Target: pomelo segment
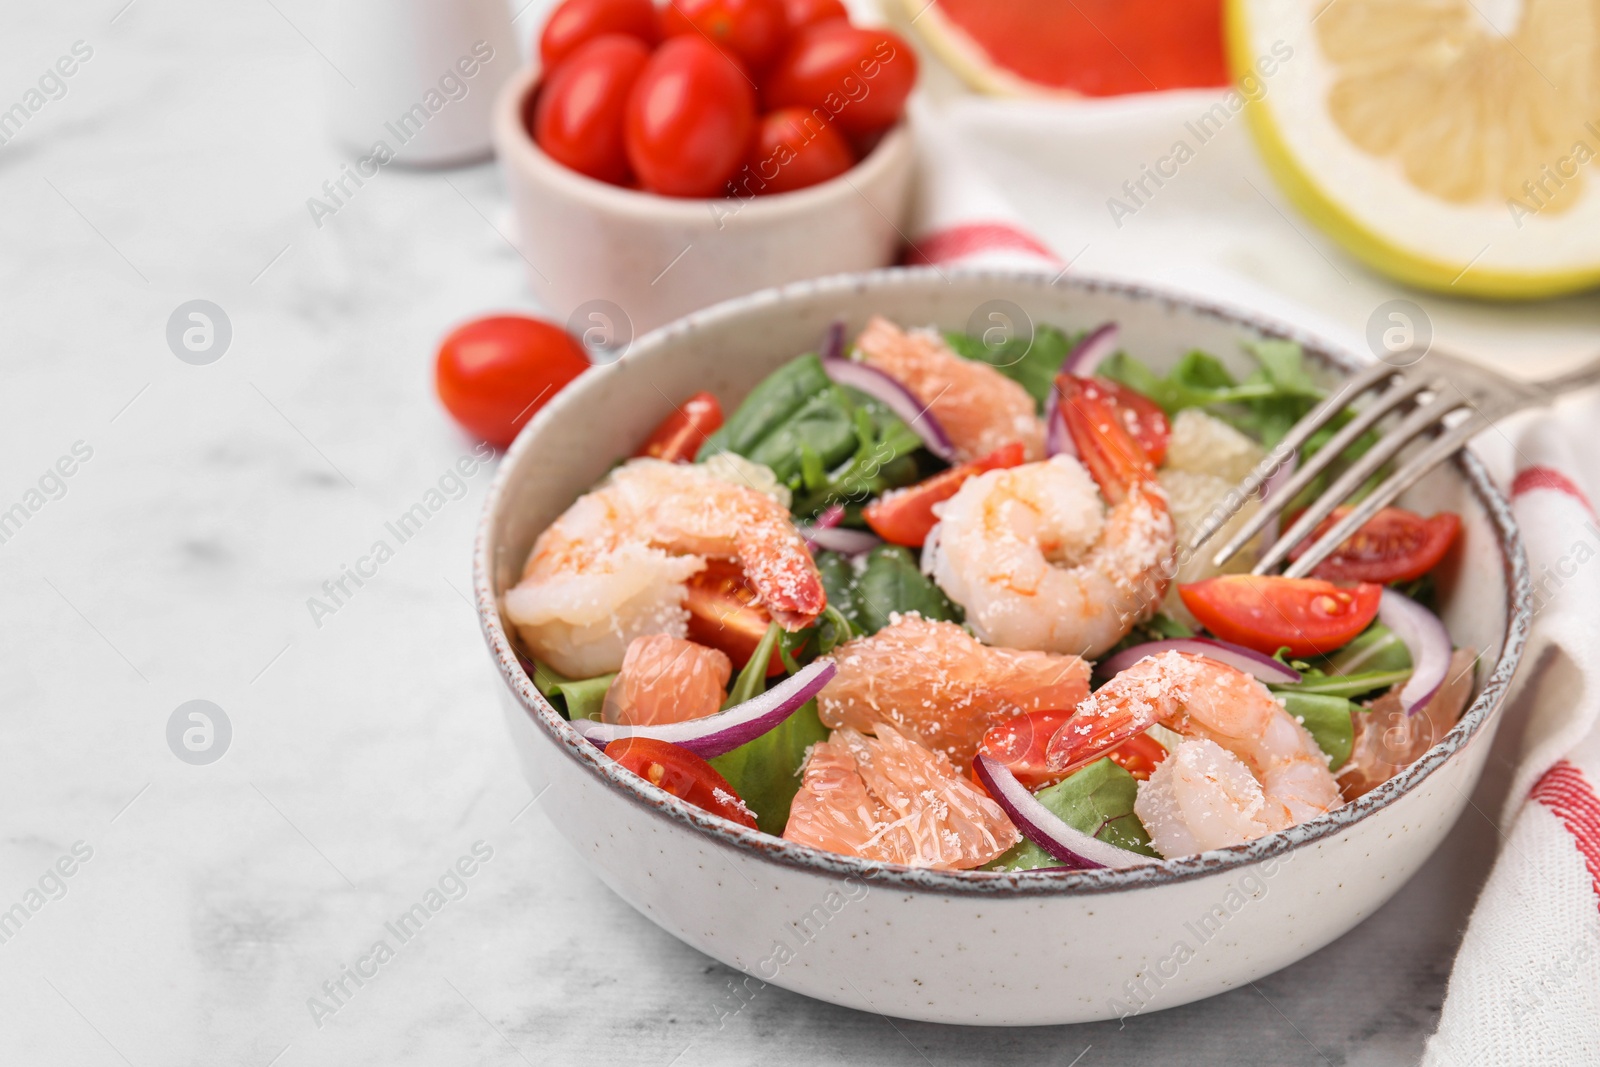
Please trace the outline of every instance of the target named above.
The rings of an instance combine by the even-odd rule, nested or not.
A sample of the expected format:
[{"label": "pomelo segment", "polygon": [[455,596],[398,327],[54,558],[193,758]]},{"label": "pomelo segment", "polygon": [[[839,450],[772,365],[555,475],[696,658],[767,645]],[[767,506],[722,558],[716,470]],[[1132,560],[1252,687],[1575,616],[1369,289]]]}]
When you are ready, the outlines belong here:
[{"label": "pomelo segment", "polygon": [[[1503,298],[1548,297],[1600,285],[1600,2],[1579,0],[1228,0],[1228,54],[1235,74],[1255,73],[1264,89],[1246,111],[1268,168],[1291,201],[1311,220],[1367,265],[1400,281],[1453,294]],[[1266,56],[1275,70],[1264,78],[1257,62]]]},{"label": "pomelo segment", "polygon": [[1000,95],[1108,96],[1168,89],[1221,86],[1229,81],[1222,47],[1221,0],[1077,0],[1073,2],[1027,3],[1004,0],[905,0],[906,11],[927,42],[962,78],[979,91]]}]

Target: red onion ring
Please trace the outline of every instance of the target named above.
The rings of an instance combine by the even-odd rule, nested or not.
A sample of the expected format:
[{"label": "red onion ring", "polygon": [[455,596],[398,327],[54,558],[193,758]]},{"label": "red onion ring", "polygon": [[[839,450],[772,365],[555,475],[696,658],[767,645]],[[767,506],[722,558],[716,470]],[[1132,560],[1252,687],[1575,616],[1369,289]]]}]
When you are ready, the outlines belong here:
[{"label": "red onion ring", "polygon": [[931,453],[947,462],[955,462],[956,451],[946,432],[929,410],[903,385],[895,379],[871,366],[845,359],[822,360],[824,371],[836,383],[858,389],[882,403],[906,423],[919,437]]},{"label": "red onion ring", "polygon": [[1209,638],[1187,638],[1149,642],[1131,647],[1096,665],[1095,674],[1111,677],[1127,669],[1146,657],[1170,651],[1199,655],[1238,669],[1267,684],[1276,685],[1296,684],[1302,680],[1301,673],[1276,659],[1240,645]]},{"label": "red onion ring", "polygon": [[1443,623],[1431,612],[1414,601],[1389,588],[1384,588],[1377,617],[1396,634],[1406,646],[1411,656],[1413,667],[1412,675],[1400,690],[1398,696],[1408,716],[1413,715],[1432,699],[1446,679],[1452,652],[1451,638]]},{"label": "red onion ring", "polygon": [[883,543],[879,537],[867,531],[838,527],[828,528],[800,526],[799,531],[809,547],[855,556],[870,551]]},{"label": "red onion ring", "polygon": [[1151,858],[1111,845],[1068,825],[1036,799],[1013,775],[1007,766],[986,755],[979,754],[973,768],[989,793],[1028,839],[1071,868],[1086,869],[1128,867],[1159,862]]},{"label": "red onion ring", "polygon": [[844,354],[845,332],[845,323],[841,320],[834,320],[829,326],[825,334],[821,353],[821,357],[824,361],[842,358]]},{"label": "red onion ring", "polygon": [[830,660],[818,659],[761,695],[719,713],[679,723],[643,726],[604,723],[591,720],[576,720],[570,723],[585,739],[601,747],[621,737],[638,736],[676,744],[706,759],[724,754],[758,737],[779,725],[818,693],[836,673],[838,667]]},{"label": "red onion ring", "polygon": [[1060,412],[1059,401],[1059,391],[1052,386],[1047,400],[1044,414],[1045,430],[1045,449],[1047,457],[1064,454],[1076,457],[1077,450]]},{"label": "red onion ring", "polygon": [[1121,328],[1114,322],[1108,322],[1091,331],[1071,349],[1063,361],[1061,372],[1078,377],[1093,377],[1099,364],[1116,352]]}]

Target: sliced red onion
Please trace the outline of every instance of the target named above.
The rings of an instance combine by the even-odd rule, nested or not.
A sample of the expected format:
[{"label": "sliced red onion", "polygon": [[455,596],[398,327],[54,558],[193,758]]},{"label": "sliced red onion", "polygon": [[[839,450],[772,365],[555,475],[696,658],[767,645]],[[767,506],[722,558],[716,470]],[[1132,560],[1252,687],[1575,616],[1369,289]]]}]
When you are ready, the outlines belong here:
[{"label": "sliced red onion", "polygon": [[845,514],[845,509],[842,504],[835,503],[829,506],[816,516],[813,522],[809,524],[810,528],[819,530],[837,527],[843,519]]},{"label": "sliced red onion", "polygon": [[1407,647],[1413,663],[1412,674],[1398,694],[1402,705],[1408,715],[1413,715],[1431,700],[1447,677],[1452,651],[1451,638],[1443,623],[1431,612],[1414,601],[1386,587],[1380,601],[1378,619],[1396,634]]},{"label": "sliced red onion", "polygon": [[1083,869],[1128,867],[1159,862],[1151,858],[1117,847],[1069,826],[1040,802],[1016,779],[1007,766],[981,753],[973,766],[989,793],[1013,821],[1024,836],[1069,867]]},{"label": "sliced red onion", "polygon": [[[1291,454],[1264,482],[1260,491],[1260,499],[1263,505],[1272,499],[1293,476],[1297,468],[1297,455]],[[1260,535],[1259,542],[1263,554],[1278,540],[1281,510],[1268,521]]]},{"label": "sliced red onion", "polygon": [[1061,372],[1078,377],[1093,377],[1100,363],[1115,353],[1119,341],[1120,329],[1116,323],[1108,322],[1093,330],[1074,346],[1063,361]]},{"label": "sliced red onion", "polygon": [[841,320],[834,320],[829,326],[825,334],[821,354],[824,361],[842,358],[844,354],[845,330],[845,323]]},{"label": "sliced red onion", "polygon": [[822,360],[825,372],[836,383],[858,389],[884,404],[916,433],[930,452],[946,462],[955,461],[955,449],[943,428],[929,410],[902,384],[890,376],[868,365],[845,359]]},{"label": "sliced red onion", "polygon": [[800,526],[799,531],[809,546],[852,556],[863,554],[882,544],[882,540],[870,532],[842,527],[825,528]]},{"label": "sliced red onion", "polygon": [[1059,402],[1059,391],[1052,386],[1047,401],[1044,415],[1045,429],[1045,449],[1047,457],[1062,454],[1077,456],[1076,447],[1060,413]]},{"label": "sliced red onion", "polygon": [[1150,642],[1133,646],[1096,665],[1096,673],[1109,677],[1120,673],[1146,657],[1170,651],[1200,655],[1238,669],[1267,684],[1278,685],[1296,684],[1303,679],[1300,672],[1273,658],[1251,649],[1232,643],[1208,638],[1186,638]]},{"label": "sliced red onion", "polygon": [[707,759],[727,753],[775,728],[818,693],[836,673],[838,667],[830,660],[820,658],[760,695],[727,710],[709,716],[678,723],[638,726],[579,720],[570,723],[585,739],[601,747],[622,737],[637,736],[673,743]]}]

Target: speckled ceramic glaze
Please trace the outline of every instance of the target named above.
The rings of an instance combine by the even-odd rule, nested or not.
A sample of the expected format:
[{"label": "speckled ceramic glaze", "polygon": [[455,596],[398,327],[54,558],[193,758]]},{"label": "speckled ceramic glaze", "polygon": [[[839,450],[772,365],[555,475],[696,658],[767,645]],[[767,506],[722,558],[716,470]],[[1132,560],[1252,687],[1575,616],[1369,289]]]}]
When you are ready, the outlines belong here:
[{"label": "speckled ceramic glaze", "polygon": [[1507,506],[1469,455],[1424,481],[1405,502],[1424,511],[1448,507],[1464,514],[1464,537],[1440,576],[1444,617],[1457,643],[1482,649],[1475,698],[1458,726],[1407,771],[1356,802],[1288,831],[1241,846],[1127,870],[1022,873],[932,872],[853,860],[763,836],[686,805],[612,764],[543,700],[523,672],[498,610],[498,597],[512,585],[537,534],[645,436],[679,399],[708,388],[730,409],[767,373],[798,353],[815,349],[827,323],[838,317],[854,332],[875,312],[905,324],[963,328],[986,301],[1007,300],[1037,321],[1077,330],[1115,319],[1128,351],[1161,368],[1198,346],[1247,371],[1241,340],[1283,336],[1302,342],[1332,380],[1352,361],[1291,327],[1131,285],[1069,277],[917,270],[837,277],[751,295],[690,316],[641,339],[621,362],[579,379],[536,417],[511,448],[490,497],[475,557],[477,603],[490,651],[505,685],[507,725],[541,807],[612,889],[675,936],[760,981],[863,1010],[950,1024],[1038,1024],[1086,1021],[1169,1007],[1215,994],[1275,971],[1337,938],[1379,907],[1419,868],[1461,812],[1480,774],[1529,623],[1527,563]]}]

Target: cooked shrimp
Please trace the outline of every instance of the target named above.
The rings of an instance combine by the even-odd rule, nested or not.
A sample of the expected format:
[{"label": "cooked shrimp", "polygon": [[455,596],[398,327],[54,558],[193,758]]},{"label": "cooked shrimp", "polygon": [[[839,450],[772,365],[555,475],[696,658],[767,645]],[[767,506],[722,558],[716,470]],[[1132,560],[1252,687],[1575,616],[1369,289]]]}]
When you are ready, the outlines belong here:
[{"label": "cooked shrimp", "polygon": [[723,652],[672,636],[658,634],[636,637],[628,646],[619,672],[606,692],[601,719],[609,724],[644,725],[676,723],[717,713],[726,696],[726,687],[731,675],[731,661]]},{"label": "cooked shrimp", "polygon": [[1044,427],[1032,397],[1022,386],[986,364],[958,356],[934,330],[905,331],[882,317],[874,316],[857,339],[856,346],[868,363],[899,381],[927,408],[949,436],[960,462],[980,458],[1009,443],[1022,442],[1030,460],[1044,456]]},{"label": "cooked shrimp", "polygon": [[537,539],[519,584],[505,595],[506,612],[535,656],[570,677],[587,677],[617,670],[632,639],[653,633],[681,637],[686,633],[685,581],[705,567],[707,557],[737,559],[760,601],[774,618],[791,631],[809,625],[825,607],[826,599],[819,573],[786,509],[766,494],[721,480],[701,466],[636,458],[614,471],[601,486],[580,498]]},{"label": "cooked shrimp", "polygon": [[[1103,410],[1101,402],[1089,396],[1082,406],[1062,404],[1062,411],[1095,477],[1073,457],[1059,455],[1043,462],[990,472],[968,480],[942,508],[932,559],[933,579],[966,610],[968,623],[983,641],[1002,646],[1094,657],[1113,646],[1161,604],[1171,572],[1176,535],[1166,500],[1147,458],[1116,416]],[[1096,479],[1110,507],[1106,509],[1095,487]]]},{"label": "cooked shrimp", "polygon": [[890,625],[872,635],[851,641],[833,653],[838,672],[818,696],[818,710],[824,725],[874,732],[885,722],[951,759],[960,769],[969,766],[986,731],[993,725],[1027,711],[1074,708],[1088,694],[1089,664],[1081,658],[985,646],[954,623],[926,620],[914,615],[892,616]]},{"label": "cooked shrimp", "polygon": [[998,804],[957,772],[946,758],[881,723],[874,738],[847,728],[834,731],[828,741],[814,745],[806,763],[801,790],[794,799],[784,838],[833,852],[916,867],[969,870],[997,858],[1021,837]]},{"label": "cooked shrimp", "polygon": [[1157,722],[1202,745],[1186,740],[1141,786],[1135,809],[1162,855],[1174,855],[1236,843],[1283,829],[1340,806],[1342,799],[1327,758],[1307,730],[1297,722],[1259,681],[1230,666],[1200,656],[1168,651],[1139,661],[1088,697],[1051,740],[1046,753],[1050,769],[1068,771],[1085,764]]}]

